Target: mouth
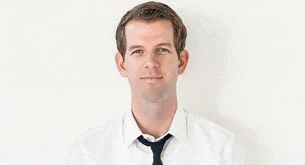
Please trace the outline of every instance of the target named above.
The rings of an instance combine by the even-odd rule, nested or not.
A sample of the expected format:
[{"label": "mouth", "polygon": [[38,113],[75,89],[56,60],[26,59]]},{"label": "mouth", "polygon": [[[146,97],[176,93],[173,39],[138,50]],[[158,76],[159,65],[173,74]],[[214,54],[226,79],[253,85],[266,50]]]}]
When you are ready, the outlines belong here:
[{"label": "mouth", "polygon": [[164,77],[160,76],[149,76],[145,77],[141,77],[140,79],[162,79]]}]

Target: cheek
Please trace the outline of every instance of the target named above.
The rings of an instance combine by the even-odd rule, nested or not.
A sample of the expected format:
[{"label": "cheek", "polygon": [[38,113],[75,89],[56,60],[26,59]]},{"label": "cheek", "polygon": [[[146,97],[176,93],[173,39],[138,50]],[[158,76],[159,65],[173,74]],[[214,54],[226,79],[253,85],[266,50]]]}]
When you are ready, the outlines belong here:
[{"label": "cheek", "polygon": [[173,72],[178,72],[178,64],[179,66],[178,61],[174,60],[176,61],[171,61],[170,64],[170,66],[169,66]]},{"label": "cheek", "polygon": [[139,65],[136,64],[138,63],[134,63],[130,62],[128,65],[127,69],[128,73],[128,77],[133,78],[135,78],[139,76],[139,73],[140,69]]},{"label": "cheek", "polygon": [[168,75],[168,76],[174,78],[172,77],[177,77],[178,75],[178,64],[174,62],[172,64],[171,62],[169,66],[168,64],[166,71],[167,69]]}]

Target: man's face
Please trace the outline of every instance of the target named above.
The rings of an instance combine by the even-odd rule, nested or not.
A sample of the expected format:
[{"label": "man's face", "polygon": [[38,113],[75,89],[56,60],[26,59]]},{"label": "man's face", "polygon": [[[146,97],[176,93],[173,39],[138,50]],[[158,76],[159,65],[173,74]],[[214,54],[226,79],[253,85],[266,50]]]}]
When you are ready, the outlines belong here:
[{"label": "man's face", "polygon": [[[176,92],[176,85],[178,74],[183,72],[184,68],[178,66],[182,64],[178,58],[174,44],[173,37],[174,37],[172,23],[169,21],[164,20],[151,22],[147,22],[136,20],[132,20],[126,24],[125,30],[127,44],[124,63],[121,59],[119,63],[117,59],[118,66],[123,66],[120,72],[123,77],[127,77],[131,86],[132,93],[139,96],[159,96],[168,93]],[[116,58],[123,58],[118,56],[118,53]]]}]

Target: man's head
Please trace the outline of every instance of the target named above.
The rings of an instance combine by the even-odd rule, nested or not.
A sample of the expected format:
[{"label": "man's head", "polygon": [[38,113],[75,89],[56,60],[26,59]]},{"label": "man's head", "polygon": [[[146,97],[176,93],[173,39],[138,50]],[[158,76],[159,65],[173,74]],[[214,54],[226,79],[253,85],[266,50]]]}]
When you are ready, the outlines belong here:
[{"label": "man's head", "polygon": [[180,52],[184,50],[186,41],[187,31],[181,19],[174,10],[173,10],[168,6],[162,3],[156,2],[148,2],[141,4],[128,11],[122,18],[117,28],[116,33],[116,38],[117,48],[119,52],[122,56],[125,61],[125,56],[127,43],[125,29],[127,23],[132,20],[138,20],[147,22],[151,22],[163,20],[167,20],[171,22],[173,26],[173,31],[174,35],[173,40],[174,40],[174,44],[179,60],[180,58]]},{"label": "man's head", "polygon": [[139,98],[145,98],[151,101],[161,99],[161,97],[174,96],[176,93],[176,84],[178,75],[183,73],[186,68],[188,61],[188,51],[184,48],[185,44],[186,30],[181,20],[174,11],[164,4],[153,2],[149,2],[137,6],[126,14],[122,19],[117,31],[117,40],[119,52],[116,55],[116,63],[119,71],[122,77],[127,77],[131,87],[132,94],[134,99]]}]

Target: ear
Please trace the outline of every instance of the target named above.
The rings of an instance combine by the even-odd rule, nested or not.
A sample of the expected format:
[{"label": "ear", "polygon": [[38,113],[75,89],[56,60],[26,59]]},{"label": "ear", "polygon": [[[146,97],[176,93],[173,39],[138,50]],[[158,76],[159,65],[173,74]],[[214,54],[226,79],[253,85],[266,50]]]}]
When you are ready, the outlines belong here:
[{"label": "ear", "polygon": [[180,58],[178,67],[178,71],[179,75],[183,74],[186,69],[188,62],[189,57],[189,53],[187,49],[184,49],[184,50],[180,52]]},{"label": "ear", "polygon": [[125,67],[125,63],[122,56],[118,51],[115,56],[116,65],[119,71],[121,76],[123,77],[127,77],[127,71]]}]

